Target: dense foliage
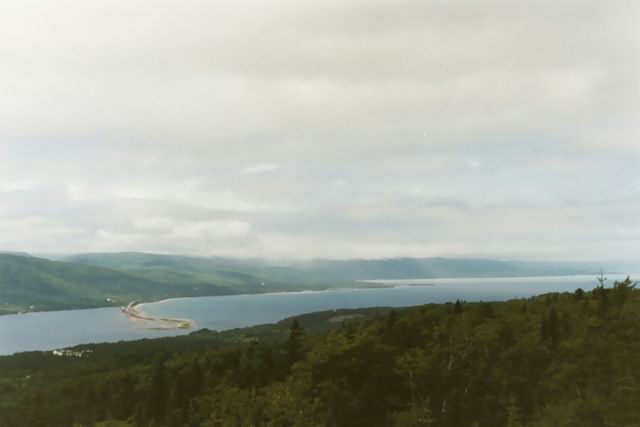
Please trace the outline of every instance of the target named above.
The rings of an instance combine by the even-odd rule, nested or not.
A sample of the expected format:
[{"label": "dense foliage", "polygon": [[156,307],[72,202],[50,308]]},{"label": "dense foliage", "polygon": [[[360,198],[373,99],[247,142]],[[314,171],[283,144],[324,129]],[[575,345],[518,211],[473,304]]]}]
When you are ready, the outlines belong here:
[{"label": "dense foliage", "polygon": [[[280,269],[256,268],[250,269],[248,265],[217,261],[212,259],[142,254],[114,254],[77,256],[70,261],[63,262],[22,255],[0,253],[0,315],[19,312],[114,306],[122,306],[134,300],[143,301],[161,300],[167,298],[301,290],[308,289],[321,289],[346,283],[333,281],[320,281],[313,277],[303,280],[292,273],[283,273]],[[120,269],[115,267],[120,262]]]},{"label": "dense foliage", "polygon": [[[184,273],[210,273],[220,271],[234,271],[283,282],[314,283],[349,280],[354,281],[370,279],[416,279],[446,277],[504,277],[573,274],[589,274],[602,266],[579,262],[550,262],[504,261],[477,259],[417,258],[398,258],[335,260],[319,259],[298,261],[290,260],[280,264],[258,259],[240,259],[217,257],[194,257],[140,253],[95,253],[70,256],[65,259],[73,262],[118,269],[135,270],[156,269],[178,271]],[[623,270],[633,267],[616,263],[606,266],[612,270]]]},{"label": "dense foliage", "polygon": [[411,278],[513,276],[548,274],[573,274],[593,271],[593,267],[580,263],[547,263],[433,258],[417,259],[411,258],[335,261],[330,260],[290,261],[285,265],[259,260],[212,257],[196,257],[125,252],[69,255],[58,262],[18,253],[0,253],[0,315],[21,312],[116,306],[122,306],[134,300],[151,301],[169,298],[254,293],[281,291],[315,290],[339,287],[377,287],[383,284],[363,283],[358,280],[377,278]]},{"label": "dense foliage", "polygon": [[[379,426],[640,426],[640,292],[630,280],[610,286],[601,286],[590,292],[551,294],[529,299],[494,303],[435,304],[399,310],[367,311],[367,319],[360,315],[330,313],[269,326],[228,335],[203,331],[187,337],[83,347],[94,351],[81,357],[57,357],[47,353],[27,353],[0,358],[0,417],[3,426],[121,425],[126,426]],[[323,332],[314,332],[323,315],[339,327]]]},{"label": "dense foliage", "polygon": [[42,311],[62,309],[122,305],[134,300],[162,299],[171,296],[185,296],[227,294],[234,293],[232,288],[209,282],[188,280],[167,272],[161,275],[151,273],[141,274],[66,262],[57,262],[35,257],[4,254],[0,254],[0,314],[22,311]]}]

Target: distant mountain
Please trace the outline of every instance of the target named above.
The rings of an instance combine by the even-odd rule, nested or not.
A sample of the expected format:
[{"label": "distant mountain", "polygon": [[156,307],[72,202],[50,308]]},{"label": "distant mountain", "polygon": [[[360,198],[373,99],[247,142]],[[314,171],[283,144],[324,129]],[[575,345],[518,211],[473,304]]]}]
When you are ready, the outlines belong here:
[{"label": "distant mountain", "polygon": [[26,256],[28,257],[33,256],[30,253],[17,251],[0,251],[0,254],[17,255],[22,256]]},{"label": "distant mountain", "polygon": [[594,274],[609,266],[598,266],[590,263],[566,262],[501,261],[480,259],[418,258],[399,258],[379,259],[331,260],[319,259],[307,261],[296,261],[278,262],[256,259],[240,259],[216,257],[197,257],[140,253],[95,253],[74,255],[65,259],[74,262],[129,271],[143,272],[153,270],[180,272],[184,274],[213,275],[219,279],[231,277],[235,274],[245,274],[285,282],[316,283],[323,282],[347,282],[360,280],[389,279],[439,278],[448,277],[495,277],[540,276],[576,274]]},{"label": "distant mountain", "polygon": [[293,317],[277,323],[224,331],[200,330],[184,336],[112,343],[85,344],[58,351],[26,352],[0,357],[0,414],[3,427],[92,425],[97,426],[327,426],[379,427],[386,426],[587,426],[638,426],[640,407],[637,403],[640,386],[640,330],[637,315],[640,311],[640,293],[629,280],[604,290],[557,294],[499,302],[461,302],[391,309],[334,310]]},{"label": "distant mountain", "polygon": [[22,311],[34,311],[123,305],[133,300],[157,300],[174,297],[202,296],[281,291],[314,290],[345,286],[376,286],[358,282],[359,280],[455,277],[501,277],[539,275],[596,274],[600,267],[582,263],[503,261],[469,259],[419,258],[401,258],[370,260],[325,260],[274,262],[256,259],[239,259],[216,257],[197,257],[129,252],[121,253],[95,253],[66,256],[56,261],[31,256],[0,253],[0,314]]},{"label": "distant mountain", "polygon": [[0,255],[0,314],[30,311],[40,311],[111,306],[121,306],[133,300],[147,301],[178,297],[206,296],[318,289],[343,285],[341,281],[315,277],[308,273],[287,268],[268,266],[259,262],[135,253],[85,254],[63,257],[62,261],[5,253]]},{"label": "distant mountain", "polygon": [[364,260],[347,260],[343,261],[329,260],[314,260],[297,264],[297,268],[316,274],[320,274],[327,277],[339,277],[343,279],[365,280],[382,279],[406,279],[429,278],[462,277],[503,277],[526,276],[541,276],[579,274],[592,274],[599,271],[599,267],[586,263],[550,262],[504,261],[476,259],[418,258],[394,258],[390,259]]},{"label": "distant mountain", "polygon": [[40,258],[6,254],[0,254],[0,314],[22,311],[35,311],[112,306],[120,306],[134,300],[157,300],[172,297],[237,294],[259,291],[260,279],[253,278],[254,286],[245,282],[228,280],[221,284],[175,271],[162,271],[130,272],[71,262],[52,261]]},{"label": "distant mountain", "polygon": [[[289,289],[306,289],[327,286],[335,286],[346,283],[339,275],[333,276],[312,272],[294,265],[277,265],[268,261],[257,259],[241,259],[217,257],[199,257],[175,255],[167,255],[133,252],[124,252],[120,253],[96,253],[80,254],[64,257],[65,261],[120,270],[145,276],[163,276],[168,273],[181,275],[182,277],[200,281],[211,281],[229,286],[262,286],[263,282],[267,288],[284,290]],[[353,278],[345,281],[352,285]]]}]

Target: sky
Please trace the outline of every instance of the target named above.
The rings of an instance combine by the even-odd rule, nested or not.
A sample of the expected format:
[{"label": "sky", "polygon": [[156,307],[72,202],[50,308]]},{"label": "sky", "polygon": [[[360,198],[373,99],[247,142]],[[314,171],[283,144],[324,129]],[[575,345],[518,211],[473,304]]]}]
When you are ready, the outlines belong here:
[{"label": "sky", "polygon": [[246,257],[301,258],[461,257],[542,260],[636,260],[640,247],[640,2],[627,0],[232,0],[1,0],[0,5],[0,249],[44,253],[134,251]]}]

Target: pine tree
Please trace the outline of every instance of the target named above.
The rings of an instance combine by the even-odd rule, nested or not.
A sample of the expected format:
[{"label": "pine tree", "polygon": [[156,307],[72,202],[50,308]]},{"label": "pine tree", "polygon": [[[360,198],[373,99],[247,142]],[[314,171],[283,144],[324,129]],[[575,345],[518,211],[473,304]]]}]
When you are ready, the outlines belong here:
[{"label": "pine tree", "polygon": [[47,427],[47,404],[45,396],[42,393],[38,392],[31,399],[30,404],[28,409],[27,422],[27,426],[32,427]]},{"label": "pine tree", "polygon": [[551,349],[556,349],[558,345],[559,339],[559,319],[556,311],[554,307],[551,307],[550,311],[546,317],[542,319],[540,328],[541,340],[544,342],[549,342]]},{"label": "pine tree", "polygon": [[394,326],[397,321],[398,317],[398,315],[396,311],[392,309],[391,309],[387,317],[386,324],[386,326],[387,330],[391,330]]},{"label": "pine tree", "polygon": [[496,317],[495,312],[491,304],[485,302],[481,302],[483,303],[480,303],[480,313],[483,319],[492,319]]},{"label": "pine tree", "polygon": [[166,415],[167,389],[166,368],[163,362],[159,362],[155,367],[151,379],[151,388],[149,394],[149,418],[161,424]]},{"label": "pine tree", "polygon": [[461,304],[459,300],[457,299],[454,305],[454,313],[456,314],[460,314],[463,312]]},{"label": "pine tree", "polygon": [[302,342],[304,334],[304,330],[300,325],[297,319],[294,319],[292,323],[290,331],[289,338],[286,345],[287,355],[287,359],[289,366],[301,359],[302,353]]},{"label": "pine tree", "polygon": [[119,380],[116,385],[115,398],[117,404],[118,418],[125,419],[133,414],[135,401],[135,390],[136,380],[128,373],[121,378]]}]

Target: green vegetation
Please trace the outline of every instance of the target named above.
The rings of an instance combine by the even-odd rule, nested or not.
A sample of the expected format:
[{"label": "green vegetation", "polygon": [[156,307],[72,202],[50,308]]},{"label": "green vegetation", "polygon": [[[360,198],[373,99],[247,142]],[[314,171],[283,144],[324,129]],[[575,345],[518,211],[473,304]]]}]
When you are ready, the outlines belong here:
[{"label": "green vegetation", "polygon": [[11,254],[0,254],[0,314],[4,314],[28,311],[40,311],[125,305],[131,301],[150,301],[176,297],[184,297],[320,289],[352,283],[348,281],[320,280],[313,276],[305,277],[281,273],[276,274],[267,268],[249,270],[243,265],[237,266],[218,263],[202,258],[175,257],[140,254],[118,254],[102,257],[103,262],[90,263],[53,261],[35,257]]},{"label": "green vegetation", "polygon": [[63,260],[94,266],[115,269],[148,277],[160,278],[164,280],[180,280],[196,282],[208,281],[233,286],[242,286],[250,288],[260,288],[264,282],[267,288],[277,286],[279,290],[292,290],[326,288],[332,286],[358,286],[357,279],[345,279],[339,275],[332,277],[321,272],[309,271],[300,267],[299,262],[289,266],[273,264],[262,260],[224,258],[218,257],[194,257],[174,255],[164,255],[144,253],[128,252],[124,253],[104,253],[82,254],[67,257]]},{"label": "green vegetation", "polygon": [[599,286],[591,292],[557,293],[521,300],[493,303],[434,304],[400,310],[374,309],[316,313],[270,325],[225,332],[199,331],[184,337],[75,347],[82,357],[33,352],[0,358],[0,418],[3,426],[419,426],[533,426],[637,426],[640,422],[640,308],[640,293],[630,279],[612,286]]},{"label": "green vegetation", "polygon": [[322,260],[291,262],[279,266],[263,260],[245,260],[212,257],[208,258],[140,253],[102,253],[74,255],[55,261],[19,254],[0,253],[0,314],[21,312],[114,306],[122,306],[133,300],[150,301],[179,297],[224,295],[284,291],[317,290],[340,287],[376,287],[385,285],[370,283],[359,283],[359,279],[390,278],[418,278],[481,276],[519,276],[531,274],[562,274],[591,272],[595,269],[582,264],[507,262],[480,260],[454,260],[437,258],[421,259],[404,258],[398,259],[335,261]]},{"label": "green vegetation", "polygon": [[[599,270],[600,266],[591,265],[587,263],[506,261],[475,259],[417,258],[393,258],[389,259],[365,260],[316,260],[298,263],[296,267],[325,277],[329,277],[358,280],[379,279],[412,279],[450,277],[496,277],[541,276],[578,274],[590,274]],[[610,265],[607,269],[612,270],[619,269],[619,265]]]},{"label": "green vegetation", "polygon": [[[502,277],[548,275],[589,274],[599,270],[604,266],[587,263],[504,261],[473,259],[419,258],[399,258],[364,260],[336,260],[284,261],[279,264],[257,259],[239,259],[215,257],[194,257],[128,252],[130,253],[104,253],[82,254],[66,257],[68,261],[109,268],[131,271],[159,270],[166,271],[178,271],[185,274],[209,274],[221,272],[245,274],[285,282],[316,283],[338,281],[342,282],[372,279],[399,279],[451,277]],[[612,264],[606,266],[608,270],[628,270],[637,267],[624,265]]]},{"label": "green vegetation", "polygon": [[19,311],[38,311],[105,306],[121,306],[132,300],[148,300],[165,298],[171,296],[185,296],[234,293],[234,289],[211,283],[199,283],[200,288],[194,289],[193,282],[172,282],[151,276],[137,275],[109,269],[78,264],[52,261],[39,258],[4,254],[0,254],[0,313],[9,313]]}]

